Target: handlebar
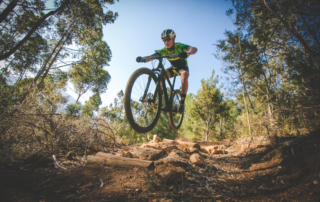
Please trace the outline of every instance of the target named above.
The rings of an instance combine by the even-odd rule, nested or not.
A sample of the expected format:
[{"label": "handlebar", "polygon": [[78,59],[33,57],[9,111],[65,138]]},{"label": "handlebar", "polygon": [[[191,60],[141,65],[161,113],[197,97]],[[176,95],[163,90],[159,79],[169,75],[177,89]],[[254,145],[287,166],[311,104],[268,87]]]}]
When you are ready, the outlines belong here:
[{"label": "handlebar", "polygon": [[151,59],[156,59],[169,58],[180,58],[177,54],[173,54],[173,55],[157,56],[152,56]]},{"label": "handlebar", "polygon": [[[160,60],[164,58],[181,58],[176,54],[172,54],[174,55],[167,55],[163,56],[159,55],[152,56],[148,59],[156,59]],[[147,61],[143,58],[139,56],[137,59],[137,62],[145,62]]]}]

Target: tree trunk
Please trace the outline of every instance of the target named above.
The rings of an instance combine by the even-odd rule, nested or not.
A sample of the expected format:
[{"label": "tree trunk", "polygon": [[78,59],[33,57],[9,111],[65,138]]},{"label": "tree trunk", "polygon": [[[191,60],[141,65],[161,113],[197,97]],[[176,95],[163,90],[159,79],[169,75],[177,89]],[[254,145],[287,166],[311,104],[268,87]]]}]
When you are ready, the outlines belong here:
[{"label": "tree trunk", "polygon": [[60,11],[63,10],[66,5],[68,1],[65,1],[59,8],[54,11],[49,12],[39,20],[36,23],[30,30],[26,36],[12,48],[12,49],[5,53],[1,55],[0,56],[0,61],[5,59],[9,57],[14,53],[23,45],[27,42],[30,38],[37,30],[46,19],[51,16],[54,15]]},{"label": "tree trunk", "polygon": [[246,113],[247,115],[247,119],[249,131],[250,138],[252,139],[251,126],[250,122],[249,113],[246,100],[245,96],[245,92],[244,83],[243,84],[243,98],[245,106]]},{"label": "tree trunk", "polygon": [[206,133],[205,142],[209,141],[208,140],[208,135],[209,131],[208,126],[208,121],[207,123],[207,128]]},{"label": "tree trunk", "polygon": [[299,41],[306,51],[310,56],[318,68],[320,68],[320,64],[315,55],[315,52],[310,48],[305,40],[301,34],[300,34],[294,29],[290,23],[291,22],[287,22],[279,16],[270,8],[266,2],[266,0],[264,0],[264,3],[265,5],[268,9],[277,19],[281,21],[283,25],[287,28],[294,37]]},{"label": "tree trunk", "polygon": [[81,93],[81,89],[79,93],[78,94],[78,98],[77,96],[76,102],[78,102],[82,94]]},{"label": "tree trunk", "polygon": [[[8,16],[10,12],[12,12],[15,7],[17,4],[19,0],[12,0],[9,4],[2,12],[0,15],[0,25],[4,19],[5,20],[7,16]],[[2,2],[3,1],[0,1],[0,5]]]},{"label": "tree trunk", "polygon": [[268,107],[268,111],[269,117],[270,127],[273,128],[273,114],[271,108],[271,104],[269,90],[269,85],[268,80],[265,74],[265,73],[263,74],[265,79],[267,92],[266,94],[267,96]]},{"label": "tree trunk", "polygon": [[222,123],[222,117],[220,117],[219,130],[220,128],[220,138],[222,139],[223,138],[223,134]]},{"label": "tree trunk", "polygon": [[[248,101],[250,105],[251,110],[254,110],[253,104],[250,98],[250,96],[248,96]],[[243,88],[244,86],[244,90],[247,94],[246,86],[244,84]]]},{"label": "tree trunk", "polygon": [[3,69],[0,75],[1,77],[6,71],[7,73],[7,71],[9,67],[13,61],[14,60],[11,60],[8,65],[4,68]]},{"label": "tree trunk", "polygon": [[[71,27],[73,23],[69,26],[69,27],[64,36],[61,37],[61,38],[55,47],[52,52],[49,56],[44,64],[34,79],[33,82],[27,91],[20,100],[20,103],[23,103],[31,91],[34,86],[38,81],[41,75],[46,72],[50,69],[57,56],[60,52],[67,39],[67,35],[69,30]],[[48,68],[47,69],[47,65],[56,51],[56,49],[60,46],[61,46],[57,52],[56,55],[52,61]]]},{"label": "tree trunk", "polygon": [[[61,45],[59,49],[56,53],[54,57],[50,63],[48,68],[45,69],[47,70],[43,73],[45,74],[43,75],[41,80],[38,85],[38,88],[43,84],[44,80],[51,68],[54,63],[55,62],[63,47],[66,42],[71,34],[69,33],[62,44]],[[69,29],[71,27],[70,25]]]},{"label": "tree trunk", "polygon": [[207,128],[206,133],[205,142],[209,141],[208,140],[208,138],[210,123],[211,119],[210,116],[208,121],[207,119]]},{"label": "tree trunk", "polygon": [[239,56],[240,74],[239,72],[240,76],[240,77],[243,87],[243,96],[245,108],[247,116],[248,125],[250,138],[252,140],[251,126],[250,122],[248,106],[247,105],[245,92],[246,92],[244,81],[243,74],[244,76],[242,69],[242,55],[241,44],[240,35],[239,38],[239,50],[240,48],[239,55]]}]

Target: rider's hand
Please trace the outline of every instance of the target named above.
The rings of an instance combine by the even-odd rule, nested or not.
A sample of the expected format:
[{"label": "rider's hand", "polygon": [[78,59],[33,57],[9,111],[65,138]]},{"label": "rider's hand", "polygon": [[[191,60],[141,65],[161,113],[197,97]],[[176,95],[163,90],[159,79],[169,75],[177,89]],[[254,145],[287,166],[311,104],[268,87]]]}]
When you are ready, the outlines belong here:
[{"label": "rider's hand", "polygon": [[139,62],[146,62],[146,60],[142,57],[140,56],[136,58],[136,61]]},{"label": "rider's hand", "polygon": [[186,52],[181,52],[183,53],[179,53],[178,57],[183,58],[184,58],[184,59],[188,57],[190,55]]}]

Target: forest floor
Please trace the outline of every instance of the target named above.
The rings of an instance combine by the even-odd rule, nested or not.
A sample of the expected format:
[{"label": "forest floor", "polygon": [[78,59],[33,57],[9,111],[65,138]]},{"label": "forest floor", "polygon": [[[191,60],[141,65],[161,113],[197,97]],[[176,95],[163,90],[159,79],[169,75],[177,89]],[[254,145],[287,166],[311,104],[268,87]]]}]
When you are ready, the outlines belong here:
[{"label": "forest floor", "polygon": [[38,166],[30,164],[20,164],[0,165],[0,201],[35,201],[39,202],[68,201],[117,201],[121,202],[130,201],[172,202],[193,201],[284,201],[320,201],[320,131],[315,131],[306,136],[294,137],[289,136],[279,138],[279,143],[275,146],[271,146],[269,142],[262,141],[262,137],[251,142],[249,151],[242,152],[248,144],[248,139],[244,138],[233,142],[224,141],[212,144],[225,144],[229,154],[211,155],[200,153],[206,160],[206,166],[189,166],[185,168],[188,177],[182,182],[171,184],[157,182],[150,176],[151,170],[147,173],[146,169],[137,167],[129,168],[122,167],[90,166],[86,165],[78,166],[72,166],[70,162],[67,170],[58,169],[53,166]]}]

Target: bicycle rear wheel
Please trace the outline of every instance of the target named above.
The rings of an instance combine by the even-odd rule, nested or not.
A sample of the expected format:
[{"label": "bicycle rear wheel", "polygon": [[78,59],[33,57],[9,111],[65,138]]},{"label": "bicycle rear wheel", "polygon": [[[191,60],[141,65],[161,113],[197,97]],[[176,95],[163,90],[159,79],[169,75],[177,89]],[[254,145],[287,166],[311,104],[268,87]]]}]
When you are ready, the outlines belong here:
[{"label": "bicycle rear wheel", "polygon": [[155,126],[159,118],[161,111],[161,101],[162,95],[160,89],[156,91],[157,83],[157,78],[155,74],[151,70],[147,68],[140,68],[133,73],[128,82],[126,88],[124,99],[125,110],[128,121],[132,128],[136,131],[140,133],[146,133],[152,130]]},{"label": "bicycle rear wheel", "polygon": [[171,96],[170,102],[172,103],[171,112],[169,112],[169,121],[170,125],[173,130],[177,130],[181,127],[184,115],[184,113],[179,113],[177,112],[179,108],[180,104],[181,96],[180,94],[182,93],[178,90],[175,90],[173,93],[172,98]]}]

